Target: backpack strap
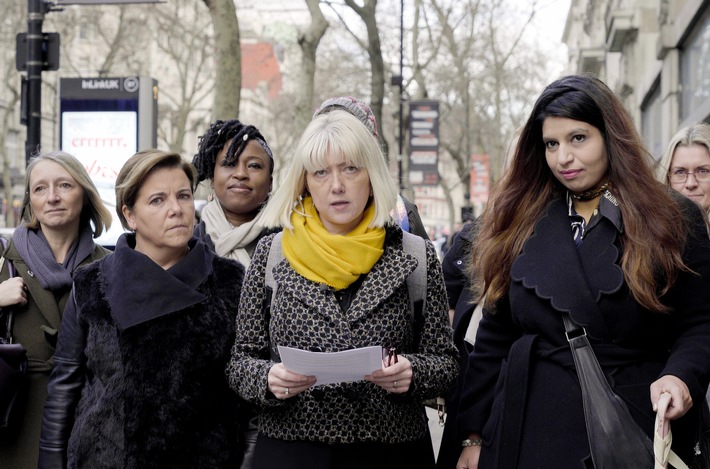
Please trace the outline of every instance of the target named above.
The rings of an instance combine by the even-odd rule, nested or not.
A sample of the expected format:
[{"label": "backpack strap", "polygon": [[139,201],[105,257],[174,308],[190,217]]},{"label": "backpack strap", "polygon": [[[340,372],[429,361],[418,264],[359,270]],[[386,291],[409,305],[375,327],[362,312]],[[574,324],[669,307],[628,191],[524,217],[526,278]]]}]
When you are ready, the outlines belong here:
[{"label": "backpack strap", "polygon": [[266,266],[265,277],[265,285],[271,289],[271,306],[272,310],[275,301],[277,285],[273,275],[273,269],[284,257],[283,255],[281,242],[282,238],[282,232],[278,232],[273,238],[270,248]]},{"label": "backpack strap", "polygon": [[413,272],[408,276],[406,281],[408,290],[410,306],[410,311],[413,316],[415,311],[414,304],[418,301],[422,301],[422,312],[426,311],[427,275],[426,242],[423,238],[405,231],[403,231],[403,248],[405,252],[415,257],[417,261],[417,266]]}]

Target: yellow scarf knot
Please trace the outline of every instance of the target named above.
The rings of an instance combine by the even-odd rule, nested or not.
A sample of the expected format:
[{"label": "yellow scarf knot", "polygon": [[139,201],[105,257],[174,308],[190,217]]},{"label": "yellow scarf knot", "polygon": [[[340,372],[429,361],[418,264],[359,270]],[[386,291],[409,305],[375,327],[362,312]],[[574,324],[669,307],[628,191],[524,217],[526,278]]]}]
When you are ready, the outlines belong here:
[{"label": "yellow scarf knot", "polygon": [[282,241],[283,254],[297,273],[314,282],[325,284],[337,290],[345,289],[363,274],[368,273],[384,252],[385,228],[369,228],[375,212],[373,203],[366,207],[363,219],[351,232],[345,235],[336,235],[329,233],[321,221],[311,197],[306,197],[303,202],[305,216],[295,211],[290,215],[294,231],[284,230]]}]

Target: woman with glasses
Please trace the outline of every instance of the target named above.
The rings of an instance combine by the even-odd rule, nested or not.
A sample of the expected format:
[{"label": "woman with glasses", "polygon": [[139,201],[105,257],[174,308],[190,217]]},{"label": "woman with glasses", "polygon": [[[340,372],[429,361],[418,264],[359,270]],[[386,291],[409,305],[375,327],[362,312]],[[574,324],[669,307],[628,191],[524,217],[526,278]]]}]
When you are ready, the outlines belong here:
[{"label": "woman with glasses", "polygon": [[657,178],[661,181],[692,200],[698,204],[706,214],[710,211],[710,125],[703,123],[698,123],[679,130],[672,138],[657,168]]}]

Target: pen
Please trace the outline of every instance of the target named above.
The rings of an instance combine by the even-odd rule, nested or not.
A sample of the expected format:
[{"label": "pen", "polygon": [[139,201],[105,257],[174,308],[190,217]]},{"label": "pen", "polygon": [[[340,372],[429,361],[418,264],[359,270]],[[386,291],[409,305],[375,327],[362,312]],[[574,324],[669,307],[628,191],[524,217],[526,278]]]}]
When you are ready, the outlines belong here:
[{"label": "pen", "polygon": [[383,362],[387,368],[393,364],[398,363],[398,358],[396,348],[392,347],[383,347]]}]

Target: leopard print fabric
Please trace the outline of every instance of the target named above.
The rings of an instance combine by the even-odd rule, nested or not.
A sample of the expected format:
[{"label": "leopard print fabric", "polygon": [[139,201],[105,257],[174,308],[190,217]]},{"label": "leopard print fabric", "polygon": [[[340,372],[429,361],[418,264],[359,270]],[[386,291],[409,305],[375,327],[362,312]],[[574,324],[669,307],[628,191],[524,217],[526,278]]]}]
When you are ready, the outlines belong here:
[{"label": "leopard print fabric", "polygon": [[[260,432],[270,437],[285,440],[307,440],[329,443],[374,442],[395,443],[416,440],[425,435],[427,423],[421,402],[445,393],[458,374],[457,353],[452,341],[448,317],[448,306],[441,266],[432,243],[427,242],[427,309],[417,321],[409,310],[406,278],[415,268],[417,260],[402,250],[402,231],[397,227],[388,227],[383,254],[366,277],[347,311],[341,310],[333,292],[297,274],[284,259],[274,267],[274,276],[279,288],[271,312],[270,291],[264,284],[265,268],[273,235],[265,237],[258,245],[247,273],[236,323],[236,338],[227,372],[231,387],[245,399],[261,406]],[[268,371],[278,358],[277,344],[318,352],[332,352],[373,345],[393,346],[411,361],[414,375],[410,391],[402,395],[392,394],[366,381],[315,386],[289,399],[277,400],[267,389]]]}]

